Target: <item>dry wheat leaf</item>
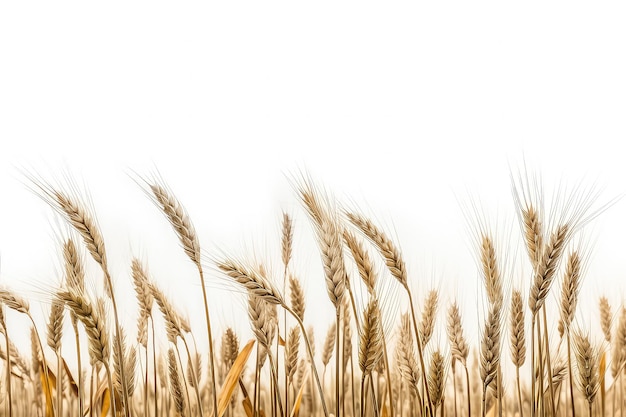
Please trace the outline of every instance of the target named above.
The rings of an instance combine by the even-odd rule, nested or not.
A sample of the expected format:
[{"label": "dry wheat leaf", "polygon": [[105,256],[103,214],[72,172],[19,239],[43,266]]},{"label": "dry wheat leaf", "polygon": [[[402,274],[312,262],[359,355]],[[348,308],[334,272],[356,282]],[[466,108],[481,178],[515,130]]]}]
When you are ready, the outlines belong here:
[{"label": "dry wheat leaf", "polygon": [[233,364],[226,377],[218,399],[218,408],[217,417],[222,417],[222,416],[227,408],[233,394],[235,388],[238,382],[255,342],[254,340],[250,340],[242,349]]},{"label": "dry wheat leaf", "polygon": [[101,417],[106,417],[111,404],[110,392],[108,388],[105,388],[103,393],[102,396]]}]

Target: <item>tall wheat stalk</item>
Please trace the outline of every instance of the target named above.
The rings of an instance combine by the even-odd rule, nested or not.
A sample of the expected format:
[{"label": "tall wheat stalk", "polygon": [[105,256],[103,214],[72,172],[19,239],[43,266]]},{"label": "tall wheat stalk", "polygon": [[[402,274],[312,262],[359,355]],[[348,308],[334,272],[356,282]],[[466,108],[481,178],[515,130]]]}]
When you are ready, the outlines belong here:
[{"label": "tall wheat stalk", "polygon": [[154,182],[148,184],[152,195],[152,200],[161,210],[172,226],[179,239],[184,251],[197,268],[199,275],[202,291],[205,318],[207,329],[209,352],[209,368],[213,402],[213,409],[216,414],[217,410],[217,392],[216,375],[215,370],[213,340],[206,288],[200,253],[201,252],[199,239],[190,218],[182,205],[170,191],[163,185]]},{"label": "tall wheat stalk", "polygon": [[422,375],[422,381],[426,396],[428,413],[430,417],[434,417],[432,409],[433,409],[428,386],[423,350],[421,343],[421,336],[419,331],[415,314],[415,310],[412,293],[408,283],[406,267],[403,259],[399,250],[387,236],[374,223],[362,216],[357,214],[348,212],[346,215],[349,221],[354,225],[377,247],[393,277],[397,280],[407,293],[416,340]]}]

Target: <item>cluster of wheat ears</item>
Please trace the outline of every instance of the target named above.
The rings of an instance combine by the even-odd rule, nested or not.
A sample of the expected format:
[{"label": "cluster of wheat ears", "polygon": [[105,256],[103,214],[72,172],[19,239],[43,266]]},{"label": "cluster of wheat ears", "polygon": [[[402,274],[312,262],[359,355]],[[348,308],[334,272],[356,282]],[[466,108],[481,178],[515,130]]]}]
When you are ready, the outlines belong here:
[{"label": "cluster of wheat ears", "polygon": [[[197,233],[183,206],[161,180],[140,179],[145,191],[172,226],[186,255],[196,267],[201,288],[209,352],[198,351],[189,323],[151,278],[142,260],[134,257],[130,266],[138,307],[138,326],[131,331],[120,326],[115,290],[107,261],[104,239],[88,200],[42,181],[33,181],[33,189],[72,226],[62,241],[64,283],[50,296],[48,321],[45,330],[34,322],[28,300],[6,287],[0,287],[0,370],[0,415],[9,416],[208,416],[425,416],[590,416],[623,415],[623,377],[626,358],[626,308],[614,315],[606,297],[599,300],[601,327],[605,340],[600,344],[589,337],[589,329],[578,329],[574,320],[586,258],[585,248],[574,238],[604,207],[592,210],[599,195],[579,189],[553,197],[548,210],[541,186],[526,174],[513,178],[513,194],[529,267],[527,288],[513,288],[507,268],[507,252],[485,221],[475,222],[472,230],[485,299],[478,345],[471,356],[459,305],[454,301],[447,305],[440,324],[447,336],[447,346],[432,345],[441,296],[436,288],[416,298],[401,251],[380,226],[354,210],[342,209],[308,179],[297,182],[295,189],[312,225],[320,251],[327,294],[336,314],[317,359],[312,327],[305,325],[306,299],[302,285],[292,267],[293,224],[291,215],[282,213],[281,276],[271,276],[263,263],[247,261],[248,256],[202,255]],[[244,290],[253,339],[242,345],[230,327],[220,336],[213,334],[204,271],[212,268]],[[380,282],[383,278],[396,282],[408,301],[408,310],[394,318],[392,331],[386,330]],[[30,359],[11,342],[7,321],[22,314],[32,322]],[[554,281],[558,313],[558,335],[546,315],[546,305]],[[70,317],[76,346],[61,346],[65,318]],[[102,269],[99,277],[86,277],[85,251]],[[85,279],[104,279],[103,295],[86,290]],[[516,372],[504,378],[503,366],[509,358]],[[168,338],[166,349],[154,342],[160,331]],[[81,357],[81,344],[87,343],[89,357]],[[382,260],[386,266],[385,274],[373,266]],[[366,289],[355,297],[355,283]],[[612,377],[606,378],[607,361]],[[529,371],[522,379],[519,368]]]}]

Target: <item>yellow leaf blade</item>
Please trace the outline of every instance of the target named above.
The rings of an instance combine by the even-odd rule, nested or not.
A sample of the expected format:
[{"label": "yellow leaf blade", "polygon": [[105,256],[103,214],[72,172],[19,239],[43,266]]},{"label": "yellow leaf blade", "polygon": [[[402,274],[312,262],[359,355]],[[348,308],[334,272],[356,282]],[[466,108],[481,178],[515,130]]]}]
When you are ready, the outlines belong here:
[{"label": "yellow leaf blade", "polygon": [[227,375],[218,398],[218,404],[217,417],[222,417],[229,404],[236,386],[251,352],[255,342],[254,340],[250,340],[243,348],[237,357]]}]

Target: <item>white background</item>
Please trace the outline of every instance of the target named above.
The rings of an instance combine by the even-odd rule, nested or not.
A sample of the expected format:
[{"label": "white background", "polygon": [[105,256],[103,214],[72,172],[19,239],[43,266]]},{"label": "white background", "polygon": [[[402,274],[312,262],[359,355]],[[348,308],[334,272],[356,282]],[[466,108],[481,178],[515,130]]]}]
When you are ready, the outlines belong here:
[{"label": "white background", "polygon": [[[547,191],[562,178],[571,184],[598,182],[604,202],[626,191],[626,168],[622,144],[626,135],[626,32],[624,7],[607,4],[525,2],[518,6],[496,3],[315,2],[306,4],[298,2],[99,3],[3,4],[0,9],[0,282],[30,297],[37,314],[47,312],[47,299],[61,278],[58,239],[66,233],[47,206],[27,189],[24,172],[64,185],[68,176],[89,191],[103,232],[120,298],[127,300],[126,324],[132,329],[135,312],[129,277],[130,257],[139,256],[149,264],[154,277],[182,310],[191,315],[194,327],[203,329],[197,278],[166,222],[132,179],[133,171],[144,177],[158,171],[188,209],[207,254],[227,253],[248,259],[254,251],[280,272],[278,249],[281,211],[287,211],[296,218],[294,271],[306,282],[311,323],[316,325],[320,340],[332,318],[311,229],[291,183],[305,172],[343,203],[356,207],[385,227],[402,247],[416,291],[439,287],[444,305],[455,296],[463,306],[468,328],[476,325],[481,299],[469,233],[463,205],[480,198],[482,210],[509,225],[515,224],[509,176],[521,168],[524,160],[545,179]],[[586,235],[593,244],[578,320],[585,327],[597,327],[597,297],[606,293],[615,308],[624,295],[626,218],[622,200],[601,216]],[[218,329],[233,325],[241,335],[247,331],[243,296],[224,289],[224,279],[207,265],[212,309]],[[528,276],[517,272],[512,285],[528,290]],[[13,334],[20,333],[21,318],[11,315]],[[91,281],[98,282],[99,272],[91,265]]]}]

